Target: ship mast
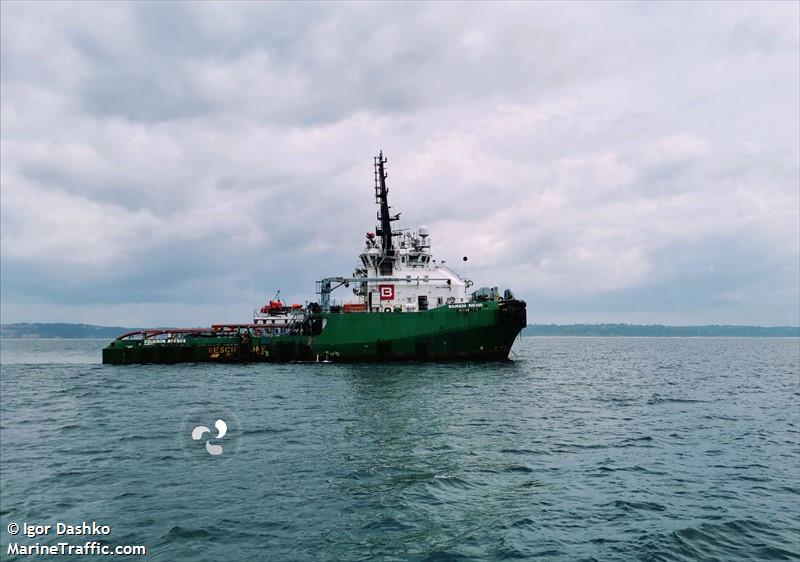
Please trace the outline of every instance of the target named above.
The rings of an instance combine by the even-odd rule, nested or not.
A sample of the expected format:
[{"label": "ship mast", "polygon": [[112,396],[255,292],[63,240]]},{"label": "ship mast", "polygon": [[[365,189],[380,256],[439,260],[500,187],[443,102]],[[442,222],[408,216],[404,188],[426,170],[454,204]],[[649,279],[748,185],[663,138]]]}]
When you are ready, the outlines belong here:
[{"label": "ship mast", "polygon": [[391,216],[389,212],[390,207],[388,204],[388,189],[386,186],[386,179],[388,175],[385,171],[384,165],[387,161],[381,150],[379,156],[374,157],[375,177],[375,191],[376,203],[380,205],[380,210],[377,218],[380,222],[379,227],[376,227],[376,233],[381,239],[384,257],[394,256],[393,245],[393,233],[391,227],[391,222],[399,219],[400,213]]}]

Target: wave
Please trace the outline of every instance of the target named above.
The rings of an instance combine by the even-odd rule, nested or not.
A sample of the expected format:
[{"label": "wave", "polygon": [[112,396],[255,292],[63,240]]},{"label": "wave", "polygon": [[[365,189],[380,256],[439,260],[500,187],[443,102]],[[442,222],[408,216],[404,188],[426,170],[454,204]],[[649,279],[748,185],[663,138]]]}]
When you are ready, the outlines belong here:
[{"label": "wave", "polygon": [[787,549],[789,545],[784,537],[767,523],[751,519],[738,519],[719,524],[705,523],[664,534],[659,534],[649,539],[642,547],[642,558],[660,561],[710,559],[791,560],[800,560],[800,555]]},{"label": "wave", "polygon": [[535,471],[531,468],[524,465],[513,465],[504,468],[502,472],[509,473],[531,473]]},{"label": "wave", "polygon": [[532,454],[539,455],[546,453],[543,451],[528,449],[520,449],[506,448],[499,451],[499,452],[503,453],[523,455]]},{"label": "wave", "polygon": [[635,501],[618,500],[603,505],[607,506],[611,506],[624,511],[665,511],[666,507],[658,503],[645,501]]},{"label": "wave", "polygon": [[642,472],[647,474],[656,475],[666,475],[666,472],[658,471],[651,470],[638,465],[631,466],[617,467],[611,467],[602,465],[596,468],[600,473],[623,472]]},{"label": "wave", "polygon": [[700,403],[708,403],[712,401],[706,400],[685,398],[665,397],[656,394],[647,401],[647,405],[654,405],[672,403],[683,403],[687,404]]},{"label": "wave", "polygon": [[214,536],[210,531],[203,529],[192,529],[179,526],[173,526],[166,534],[161,537],[162,542],[169,542],[180,539],[195,539],[200,538],[208,540],[214,540]]}]

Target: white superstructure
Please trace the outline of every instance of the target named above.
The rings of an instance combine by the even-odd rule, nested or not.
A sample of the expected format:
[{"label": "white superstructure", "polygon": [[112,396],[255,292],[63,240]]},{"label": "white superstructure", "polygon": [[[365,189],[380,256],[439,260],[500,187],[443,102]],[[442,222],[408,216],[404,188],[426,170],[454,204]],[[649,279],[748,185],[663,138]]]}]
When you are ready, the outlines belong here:
[{"label": "white superstructure", "polygon": [[366,237],[366,246],[359,257],[360,263],[353,275],[354,279],[364,279],[353,292],[360,297],[367,310],[374,312],[400,309],[411,312],[428,309],[469,300],[467,289],[473,284],[433,258],[431,251],[431,238],[427,226],[421,226],[417,232],[406,232],[394,236],[400,239],[394,243],[390,252],[384,251],[381,239],[369,232]]},{"label": "white superstructure", "polygon": [[381,153],[375,160],[375,199],[380,208],[378,219],[380,223],[374,232],[366,233],[366,245],[359,257],[360,262],[351,278],[337,277],[324,279],[319,282],[318,292],[321,296],[321,307],[326,312],[330,306],[330,293],[339,286],[354,284],[353,292],[361,302],[344,304],[345,311],[382,312],[413,312],[427,310],[441,306],[469,301],[467,290],[473,284],[433,258],[431,251],[431,236],[427,226],[421,226],[417,232],[392,231],[391,222],[399,220],[399,214],[390,215],[389,210],[385,167],[386,160]]}]

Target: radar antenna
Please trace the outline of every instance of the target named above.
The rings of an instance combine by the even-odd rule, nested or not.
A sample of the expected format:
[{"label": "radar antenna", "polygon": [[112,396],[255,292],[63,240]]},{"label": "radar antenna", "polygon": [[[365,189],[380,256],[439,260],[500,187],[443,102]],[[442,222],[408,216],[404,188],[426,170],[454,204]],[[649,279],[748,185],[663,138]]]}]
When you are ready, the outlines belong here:
[{"label": "radar antenna", "polygon": [[389,256],[393,255],[393,233],[391,227],[391,222],[399,219],[400,213],[393,216],[389,213],[390,206],[388,204],[388,189],[386,186],[386,179],[388,175],[385,170],[385,165],[387,161],[381,150],[378,157],[374,157],[375,177],[375,193],[376,203],[380,205],[380,210],[377,217],[381,224],[376,229],[376,233],[381,239],[383,252],[385,256]]}]

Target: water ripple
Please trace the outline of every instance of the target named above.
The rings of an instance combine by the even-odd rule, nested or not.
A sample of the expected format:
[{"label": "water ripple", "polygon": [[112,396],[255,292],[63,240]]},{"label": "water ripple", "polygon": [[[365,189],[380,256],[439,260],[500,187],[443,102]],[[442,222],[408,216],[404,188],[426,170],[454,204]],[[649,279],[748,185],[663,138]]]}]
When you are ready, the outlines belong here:
[{"label": "water ripple", "polygon": [[[108,544],[146,544],[149,560],[508,560],[800,560],[800,375],[796,339],[659,339],[529,338],[515,344],[516,362],[487,364],[105,366],[97,364],[101,342],[3,342],[0,391],[0,544],[9,544],[8,522],[98,521],[113,527]],[[194,456],[196,443],[184,434],[187,415],[208,410],[207,426],[213,427],[216,406],[234,414],[241,426],[235,451],[219,460]]]}]

